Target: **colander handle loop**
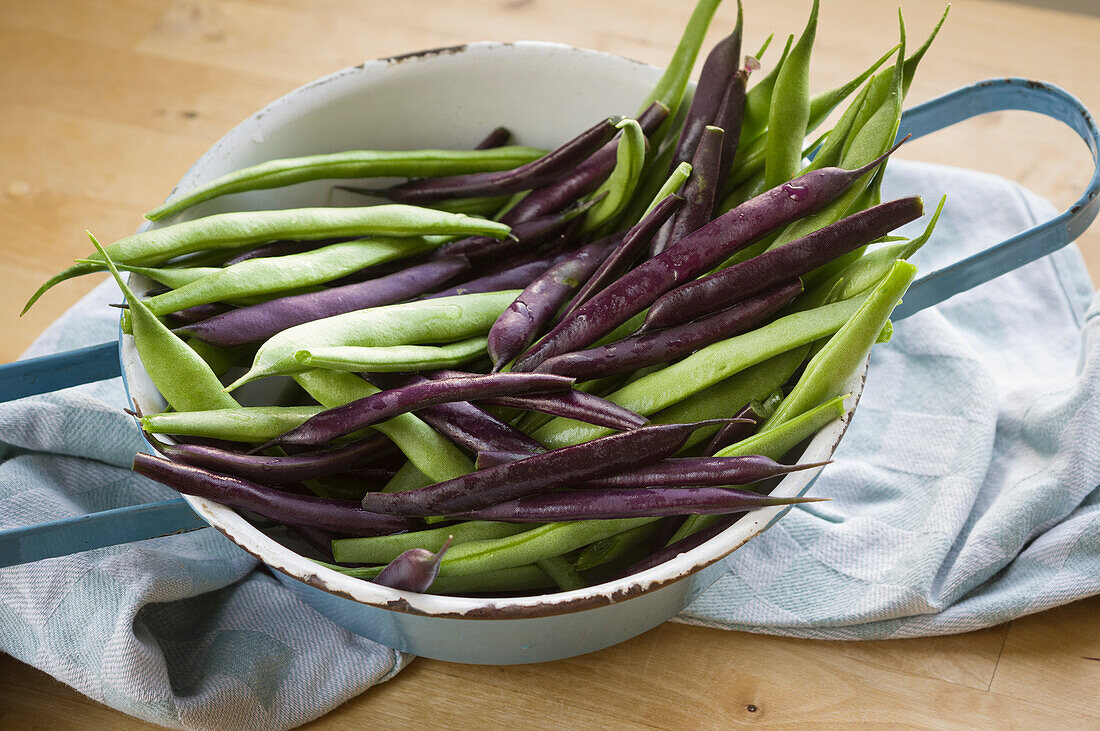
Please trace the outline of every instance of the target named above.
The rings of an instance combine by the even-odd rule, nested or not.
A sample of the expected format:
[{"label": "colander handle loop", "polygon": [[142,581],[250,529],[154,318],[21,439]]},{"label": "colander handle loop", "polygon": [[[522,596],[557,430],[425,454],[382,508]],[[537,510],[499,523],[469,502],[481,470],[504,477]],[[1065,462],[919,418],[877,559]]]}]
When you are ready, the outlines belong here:
[{"label": "colander handle loop", "polygon": [[0,402],[4,402],[116,377],[121,374],[117,340],[105,343],[0,365]]},{"label": "colander handle loop", "polygon": [[897,139],[909,134],[916,138],[978,115],[996,111],[1013,110],[1031,111],[1051,117],[1068,125],[1085,141],[1096,167],[1087,188],[1074,204],[1058,215],[987,249],[924,276],[913,283],[891,317],[899,320],[1049,254],[1074,241],[1095,219],[1100,207],[1100,133],[1093,118],[1081,102],[1064,90],[1048,84],[1019,78],[999,78],[976,83],[912,108],[903,114]]},{"label": "colander handle loop", "polygon": [[[130,506],[32,525],[0,530],[0,568],[119,544],[191,531],[207,527],[207,523],[194,513],[182,497],[158,502]],[[0,403],[115,377],[121,375],[118,340],[96,345],[0,365]]]}]

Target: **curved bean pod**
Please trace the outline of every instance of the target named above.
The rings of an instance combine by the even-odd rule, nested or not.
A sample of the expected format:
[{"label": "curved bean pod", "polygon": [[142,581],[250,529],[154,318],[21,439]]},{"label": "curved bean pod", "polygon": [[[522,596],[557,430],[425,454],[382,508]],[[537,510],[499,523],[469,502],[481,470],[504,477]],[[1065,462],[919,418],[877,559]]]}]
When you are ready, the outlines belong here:
[{"label": "curved bean pod", "polygon": [[[141,232],[115,242],[103,248],[117,262],[132,265],[156,265],[175,257],[205,249],[229,248],[283,239],[307,240],[375,235],[384,236],[412,236],[424,234],[488,235],[503,238],[511,231],[508,225],[484,219],[409,206],[389,205],[353,208],[312,208],[224,213]],[[50,278],[39,288],[24,307],[24,314],[50,287],[74,277],[99,271],[96,264],[76,264]],[[102,263],[104,257],[97,252],[88,259]]]},{"label": "curved bean pod", "polygon": [[380,434],[324,451],[288,456],[249,455],[205,445],[161,443],[150,437],[156,448],[169,459],[216,472],[235,476],[269,485],[279,485],[298,482],[348,471],[360,464],[386,451],[392,444],[389,439]]},{"label": "curved bean pod", "polygon": [[383,346],[455,341],[486,333],[498,316],[518,294],[518,290],[448,297],[363,309],[298,325],[279,332],[264,343],[257,352],[250,370],[227,389],[232,390],[249,381],[269,375],[298,373],[304,370],[294,357],[298,350],[332,346]]},{"label": "curved bean pod", "polygon": [[146,219],[157,221],[182,211],[201,202],[226,194],[279,187],[317,179],[440,175],[509,169],[529,162],[544,154],[543,150],[527,147],[496,147],[490,151],[443,150],[387,151],[351,151],[273,160],[232,172],[183,193],[145,214]]},{"label": "curved bean pod", "polygon": [[323,412],[266,444],[264,448],[279,445],[321,445],[370,425],[416,409],[443,403],[519,393],[570,389],[574,379],[538,374],[498,373],[415,383],[378,393]]},{"label": "curved bean pod", "polygon": [[628,467],[657,461],[678,451],[691,432],[704,424],[681,424],[642,427],[634,430],[555,450],[468,474],[458,478],[402,493],[367,493],[362,500],[365,509],[401,515],[450,515],[478,509],[499,502],[539,493],[619,472]]},{"label": "curved bean pod", "polygon": [[851,215],[801,238],[718,272],[689,282],[661,296],[650,308],[643,329],[648,330],[672,327],[727,307],[741,299],[784,280],[804,275],[855,249],[864,246],[904,224],[919,218],[923,213],[923,204],[919,196],[910,196],[878,205]]},{"label": "curved bean pod", "polygon": [[614,235],[582,247],[547,269],[530,283],[499,317],[490,330],[487,343],[488,352],[493,362],[493,372],[498,371],[509,361],[529,346],[576,289],[587,281],[605,259],[620,237]]},{"label": "curved bean pod", "polygon": [[173,408],[186,411],[195,411],[238,407],[237,401],[220,389],[220,381],[206,361],[193,349],[167,328],[131,290],[100,243],[89,233],[93,246],[104,258],[109,271],[130,305],[131,325],[136,350],[145,370],[160,393]]},{"label": "curved bean pod", "polygon": [[669,174],[680,163],[692,161],[705,127],[714,124],[733,75],[736,71],[740,61],[743,20],[742,6],[739,0],[736,24],[732,32],[716,44],[708,55],[701,70],[694,95],[679,135],[671,163],[668,168]]},{"label": "curved bean pod", "polygon": [[611,284],[624,268],[629,266],[635,260],[662,229],[663,225],[680,209],[684,202],[683,198],[673,193],[655,203],[638,223],[633,226],[621,237],[613,251],[605,257],[596,270],[587,280],[573,298],[562,317],[567,318],[595,294]]},{"label": "curved bean pod", "polygon": [[743,490],[715,487],[652,487],[615,490],[573,490],[528,496],[457,514],[456,516],[521,523],[557,521],[578,521],[654,517],[695,514],[724,514],[749,511],[765,507],[815,502],[822,498],[778,498]]},{"label": "curved bean pod", "polygon": [[555,356],[540,363],[534,371],[571,376],[583,381],[591,378],[632,371],[650,365],[667,362],[747,330],[763,322],[793,299],[802,289],[800,282],[795,279],[701,320],[656,333],[648,333],[609,344]]},{"label": "curved bean pod", "polygon": [[216,501],[234,508],[245,509],[284,524],[309,527],[351,534],[383,534],[406,530],[413,525],[412,521],[367,512],[353,502],[287,493],[246,480],[219,474],[193,466],[176,463],[162,457],[139,453],[135,455],[132,470],[183,493]]},{"label": "curved bean pod", "polygon": [[548,184],[569,172],[613,137],[622,117],[608,117],[547,154],[533,161],[512,169],[495,172],[482,172],[443,177],[422,178],[372,193],[402,203],[419,203],[445,198],[511,194]]},{"label": "curved bean pod", "polygon": [[410,299],[443,283],[471,267],[466,257],[456,256],[409,267],[384,277],[303,294],[276,298],[263,303],[219,313],[201,321],[186,324],[180,331],[217,345],[233,345],[267,339],[290,327],[358,310],[386,305]]}]

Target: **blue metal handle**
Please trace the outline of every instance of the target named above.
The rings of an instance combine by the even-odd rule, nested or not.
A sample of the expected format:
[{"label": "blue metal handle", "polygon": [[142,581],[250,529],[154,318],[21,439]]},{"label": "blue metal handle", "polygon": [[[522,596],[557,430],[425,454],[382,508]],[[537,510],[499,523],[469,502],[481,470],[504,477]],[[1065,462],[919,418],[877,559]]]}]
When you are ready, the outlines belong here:
[{"label": "blue metal handle", "polygon": [[0,402],[4,402],[116,377],[122,374],[119,359],[119,345],[117,340],[83,348],[0,365]]},{"label": "blue metal handle", "polygon": [[[86,515],[0,531],[0,568],[93,549],[200,529],[208,524],[195,514],[182,497],[154,503],[130,506]],[[22,361],[0,365],[0,403],[115,377],[121,374],[118,340]]]},{"label": "blue metal handle", "polygon": [[955,91],[909,110],[902,116],[898,140],[909,134],[916,138],[984,113],[1006,110],[1032,111],[1052,117],[1070,126],[1086,142],[1096,167],[1089,185],[1076,203],[1056,217],[960,261],[924,276],[913,283],[892,316],[896,321],[1054,252],[1077,238],[1096,219],[1100,205],[1100,133],[1091,115],[1079,101],[1064,90],[1044,83],[1018,78],[1004,78],[984,81]]},{"label": "blue metal handle", "polygon": [[197,530],[209,525],[192,511],[189,505],[181,498],[158,502],[125,507],[18,528],[0,531],[0,567],[4,567],[66,555],[102,547]]}]

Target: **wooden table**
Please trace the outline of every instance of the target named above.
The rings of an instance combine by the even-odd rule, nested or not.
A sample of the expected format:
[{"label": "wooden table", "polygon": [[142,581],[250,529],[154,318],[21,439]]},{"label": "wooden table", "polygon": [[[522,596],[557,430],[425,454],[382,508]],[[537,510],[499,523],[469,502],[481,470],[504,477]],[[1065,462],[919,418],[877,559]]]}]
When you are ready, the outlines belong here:
[{"label": "wooden table", "polygon": [[[0,296],[0,360],[13,360],[39,332],[100,279],[89,276],[53,290],[23,319],[15,316],[31,290],[71,259],[86,253],[85,227],[107,242],[133,231],[142,213],[160,201],[190,163],[229,128],[257,108],[312,78],[370,58],[474,40],[550,39],[664,64],[692,3],[667,0],[519,0],[360,2],[338,0],[1,0],[0,5],[0,214],[6,270]],[[945,726],[1096,727],[1100,722],[1100,599],[1093,599],[962,636],[866,643],[814,642],[709,630],[668,623],[623,645],[580,658],[521,668],[466,666],[420,659],[397,677],[317,721],[319,729],[368,725],[435,726],[485,725],[717,726],[735,722],[782,723],[863,721]],[[1003,75],[1031,75],[1065,87],[1100,112],[1100,18],[985,0],[960,1],[917,77],[908,101],[919,102],[974,80]],[[1092,168],[1079,139],[1052,121],[1004,112],[906,146],[902,156],[977,168],[1013,177],[1065,208],[1083,187]],[[98,705],[34,669],[0,656],[0,727],[98,726],[125,728],[145,725]],[[822,89],[843,82],[894,42],[895,16],[891,5],[854,0],[826,0],[821,20],[811,82]],[[799,32],[809,0],[747,0],[746,49],[755,49],[767,31]],[[923,37],[941,12],[940,2],[905,0],[906,18],[913,37]],[[1095,279],[1100,277],[1100,236],[1095,229],[1080,239]],[[708,47],[732,26],[735,4],[721,8]]]}]

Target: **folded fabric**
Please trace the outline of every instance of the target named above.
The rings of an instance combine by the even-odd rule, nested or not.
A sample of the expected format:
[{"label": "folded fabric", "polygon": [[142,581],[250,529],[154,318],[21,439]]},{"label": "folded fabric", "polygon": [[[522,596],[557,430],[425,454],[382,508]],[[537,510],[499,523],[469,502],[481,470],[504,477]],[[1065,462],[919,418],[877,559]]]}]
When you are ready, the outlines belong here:
[{"label": "folded fabric", "polygon": [[[281,586],[269,571],[215,530],[208,529],[0,569],[0,650],[43,670],[94,699],[139,718],[167,726],[204,729],[291,728],[315,718],[399,672],[409,657],[352,633],[324,617]],[[129,465],[143,442],[133,419],[121,410],[127,403],[121,378],[0,405],[0,530],[178,496],[174,491],[130,472]],[[115,284],[104,282],[52,325],[23,356],[30,357],[89,345],[117,338],[117,311],[107,306],[121,297]]]},{"label": "folded fabric", "polygon": [[[1100,580],[1097,435],[1099,316],[1082,329],[1092,289],[1076,249],[1071,248],[899,324],[891,342],[877,347],[865,395],[834,462],[814,486],[814,493],[834,500],[793,512],[728,558],[729,572],[682,616],[683,621],[749,630],[822,637],[880,637],[965,631],[1094,593]],[[0,569],[0,649],[115,708],[159,724],[199,728],[288,728],[318,716],[400,671],[408,658],[339,627],[304,605],[252,559],[211,529]],[[0,406],[0,529],[171,497],[171,491],[128,472],[141,435],[121,409],[127,403],[120,378]],[[999,178],[898,161],[891,164],[886,193],[923,192],[931,205],[943,191],[951,197],[938,231],[917,260],[925,272],[1049,216],[1049,205]],[[26,356],[85,346],[115,338],[117,315],[106,305],[120,298],[114,285],[105,282],[48,329]]]},{"label": "folded fabric", "polygon": [[[877,639],[966,632],[1100,593],[1100,306],[1076,246],[1070,247],[897,323],[891,341],[874,348],[865,391],[834,460],[809,492],[832,501],[800,506],[727,558],[729,571],[679,617],[682,622],[749,631],[829,639]],[[938,229],[914,259],[923,274],[979,251],[1056,214],[1053,206],[1014,184],[994,176],[931,165],[895,161],[886,176],[883,199],[919,192],[930,206],[944,193],[949,197]]]}]

